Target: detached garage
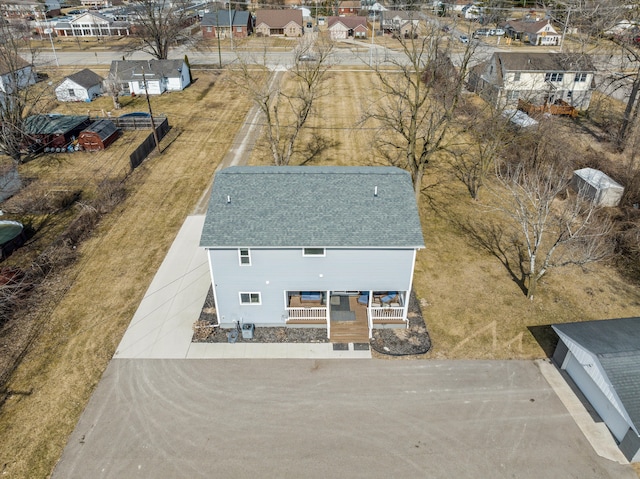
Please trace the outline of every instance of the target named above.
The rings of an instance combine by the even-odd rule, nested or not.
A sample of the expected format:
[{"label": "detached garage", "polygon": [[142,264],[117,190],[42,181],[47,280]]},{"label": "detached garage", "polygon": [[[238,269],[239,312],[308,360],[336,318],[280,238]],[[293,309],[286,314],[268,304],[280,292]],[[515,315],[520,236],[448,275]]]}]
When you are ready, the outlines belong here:
[{"label": "detached garage", "polygon": [[602,171],[591,168],[584,168],[579,170],[574,171],[571,183],[575,191],[582,196],[593,201],[600,206],[613,207],[618,205],[624,192],[624,187],[616,182],[604,173]]},{"label": "detached garage", "polygon": [[622,452],[630,462],[640,462],[640,318],[624,318],[618,319],[560,324],[552,325],[560,340],[555,351],[553,358],[557,365],[567,373],[605,423],[618,442]]},{"label": "detached garage", "polygon": [[78,141],[79,144],[82,149],[88,151],[97,151],[105,149],[119,137],[120,131],[112,121],[106,119],[102,119],[95,122],[79,134]]}]

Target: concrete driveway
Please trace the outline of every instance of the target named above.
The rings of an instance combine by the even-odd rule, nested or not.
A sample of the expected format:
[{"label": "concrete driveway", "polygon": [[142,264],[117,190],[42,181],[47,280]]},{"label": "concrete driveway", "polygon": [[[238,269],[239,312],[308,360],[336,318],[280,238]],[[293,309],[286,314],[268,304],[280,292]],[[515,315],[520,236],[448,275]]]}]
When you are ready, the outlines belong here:
[{"label": "concrete driveway", "polygon": [[240,360],[141,360],[113,359],[80,420],[52,477],[61,479],[84,478],[386,478],[430,477],[437,478],[594,478],[637,479],[631,468],[597,456],[533,361]]}]

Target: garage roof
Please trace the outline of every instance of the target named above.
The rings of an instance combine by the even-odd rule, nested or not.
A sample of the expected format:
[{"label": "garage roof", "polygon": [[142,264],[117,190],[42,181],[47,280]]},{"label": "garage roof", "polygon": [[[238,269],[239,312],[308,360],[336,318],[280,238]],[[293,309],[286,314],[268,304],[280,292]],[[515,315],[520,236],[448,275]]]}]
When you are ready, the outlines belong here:
[{"label": "garage roof", "polygon": [[640,317],[558,324],[552,326],[557,332],[565,335],[596,356],[600,362],[610,382],[637,430],[640,430]]}]

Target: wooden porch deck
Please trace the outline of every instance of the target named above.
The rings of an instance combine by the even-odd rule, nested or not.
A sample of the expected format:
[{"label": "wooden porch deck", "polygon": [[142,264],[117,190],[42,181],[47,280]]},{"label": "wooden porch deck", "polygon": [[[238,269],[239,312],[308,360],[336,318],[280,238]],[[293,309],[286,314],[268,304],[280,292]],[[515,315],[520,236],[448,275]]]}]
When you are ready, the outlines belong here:
[{"label": "wooden porch deck", "polygon": [[330,330],[330,336],[329,341],[333,343],[369,343],[367,312],[367,306],[357,303],[358,296],[349,296],[349,302],[350,310],[355,312],[356,321],[331,321]]}]

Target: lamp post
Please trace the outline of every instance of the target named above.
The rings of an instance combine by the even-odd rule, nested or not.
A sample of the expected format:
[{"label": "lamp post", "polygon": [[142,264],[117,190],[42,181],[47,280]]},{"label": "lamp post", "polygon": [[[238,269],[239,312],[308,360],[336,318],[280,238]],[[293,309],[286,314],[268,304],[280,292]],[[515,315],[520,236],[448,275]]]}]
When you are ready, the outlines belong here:
[{"label": "lamp post", "polygon": [[52,33],[52,29],[48,27],[44,29],[44,34],[48,34],[51,44],[56,66],[59,67],[59,63],[54,44],[51,33]]},{"label": "lamp post", "polygon": [[375,27],[375,22],[376,14],[374,9],[373,13],[372,30],[371,38],[370,59],[370,66],[372,66],[373,62],[373,51],[374,47]]}]

